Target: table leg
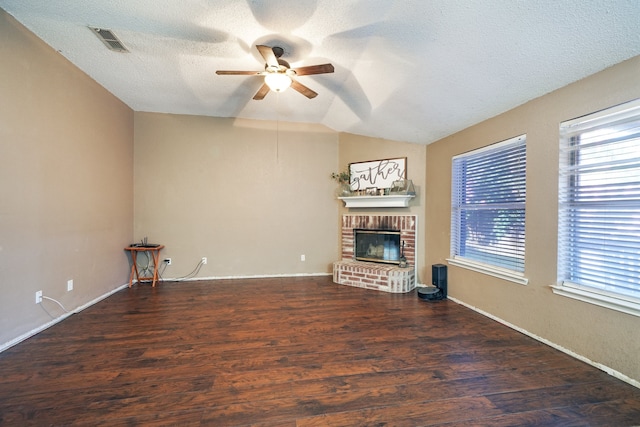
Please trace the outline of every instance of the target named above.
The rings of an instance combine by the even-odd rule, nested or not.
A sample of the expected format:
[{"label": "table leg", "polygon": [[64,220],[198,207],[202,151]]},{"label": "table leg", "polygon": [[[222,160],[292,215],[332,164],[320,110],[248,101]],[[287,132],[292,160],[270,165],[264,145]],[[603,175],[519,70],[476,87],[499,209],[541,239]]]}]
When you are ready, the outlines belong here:
[{"label": "table leg", "polygon": [[135,273],[136,281],[140,282],[139,278],[139,274],[137,266],[137,251],[131,251],[132,255],[132,262],[133,262],[131,275],[130,278],[130,283],[129,287],[133,286],[132,285],[132,281]]},{"label": "table leg", "polygon": [[151,251],[154,264],[153,274],[153,278],[152,287],[155,287],[158,277],[158,268],[159,254],[159,250],[153,250]]}]

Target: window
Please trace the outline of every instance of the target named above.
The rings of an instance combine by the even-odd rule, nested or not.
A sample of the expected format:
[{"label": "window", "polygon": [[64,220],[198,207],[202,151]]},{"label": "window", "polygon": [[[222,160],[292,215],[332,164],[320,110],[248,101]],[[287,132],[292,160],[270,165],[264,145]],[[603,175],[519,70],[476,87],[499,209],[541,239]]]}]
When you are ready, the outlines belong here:
[{"label": "window", "polygon": [[521,283],[526,284],[524,276],[526,172],[526,136],[522,135],[487,147],[454,157],[452,167],[451,253],[450,263]]},{"label": "window", "polygon": [[640,99],[633,102],[562,123],[560,129],[559,237],[558,244],[558,285],[553,288],[555,292],[640,316]]}]

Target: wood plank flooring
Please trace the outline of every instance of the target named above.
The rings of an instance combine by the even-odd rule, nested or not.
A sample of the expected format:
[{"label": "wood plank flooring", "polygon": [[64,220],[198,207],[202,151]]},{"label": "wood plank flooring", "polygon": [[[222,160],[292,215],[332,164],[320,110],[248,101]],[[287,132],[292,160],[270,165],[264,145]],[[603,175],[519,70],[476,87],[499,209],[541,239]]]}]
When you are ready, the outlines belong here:
[{"label": "wood plank flooring", "polygon": [[396,295],[333,284],[327,277],[161,283],[155,289],[144,283],[124,290],[0,354],[0,424],[8,426],[47,425],[126,426],[200,425],[273,427],[352,426],[640,426],[640,390],[452,302],[424,302],[413,294]]}]

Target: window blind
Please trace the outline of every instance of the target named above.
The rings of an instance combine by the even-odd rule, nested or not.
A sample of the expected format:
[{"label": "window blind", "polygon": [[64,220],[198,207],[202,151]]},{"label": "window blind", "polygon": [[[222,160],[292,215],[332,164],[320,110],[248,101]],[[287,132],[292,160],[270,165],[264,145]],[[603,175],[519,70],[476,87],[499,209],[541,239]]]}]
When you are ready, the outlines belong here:
[{"label": "window blind", "polygon": [[526,136],[522,135],[484,148],[454,157],[452,167],[451,254],[453,258],[469,260],[518,272],[524,272],[525,232],[526,164]]},{"label": "window blind", "polygon": [[607,294],[614,294],[640,302],[640,100],[625,104],[560,124],[559,228],[558,247],[558,279],[560,283]]}]

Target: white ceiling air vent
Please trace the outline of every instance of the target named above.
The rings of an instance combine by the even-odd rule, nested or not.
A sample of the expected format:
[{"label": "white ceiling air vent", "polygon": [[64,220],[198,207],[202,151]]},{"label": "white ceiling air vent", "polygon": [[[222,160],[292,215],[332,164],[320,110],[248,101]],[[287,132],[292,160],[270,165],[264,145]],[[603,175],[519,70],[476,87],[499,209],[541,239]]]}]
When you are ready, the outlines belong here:
[{"label": "white ceiling air vent", "polygon": [[106,46],[111,50],[119,52],[129,52],[128,50],[122,43],[115,35],[111,30],[92,27],[89,27]]}]

